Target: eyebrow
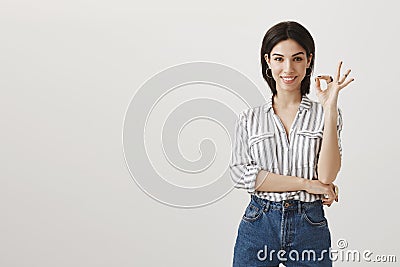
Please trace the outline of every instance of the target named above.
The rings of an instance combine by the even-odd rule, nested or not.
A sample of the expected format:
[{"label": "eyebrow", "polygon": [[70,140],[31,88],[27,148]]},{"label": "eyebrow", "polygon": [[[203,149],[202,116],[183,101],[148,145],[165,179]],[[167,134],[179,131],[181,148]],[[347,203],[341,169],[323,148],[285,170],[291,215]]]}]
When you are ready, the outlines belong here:
[{"label": "eyebrow", "polygon": [[[302,54],[304,55],[304,52],[300,52],[293,54],[292,57]],[[285,57],[283,55],[276,53],[275,53],[271,56],[278,56]]]}]

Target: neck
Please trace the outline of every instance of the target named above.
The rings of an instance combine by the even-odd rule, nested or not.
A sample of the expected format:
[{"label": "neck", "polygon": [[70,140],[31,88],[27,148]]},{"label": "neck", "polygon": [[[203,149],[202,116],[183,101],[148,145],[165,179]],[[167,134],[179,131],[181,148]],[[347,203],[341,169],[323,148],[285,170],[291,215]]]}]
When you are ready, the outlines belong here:
[{"label": "neck", "polygon": [[285,108],[288,107],[293,107],[293,106],[297,107],[300,105],[302,98],[301,94],[298,92],[279,92],[279,94],[276,94],[273,99],[274,106],[277,106]]}]

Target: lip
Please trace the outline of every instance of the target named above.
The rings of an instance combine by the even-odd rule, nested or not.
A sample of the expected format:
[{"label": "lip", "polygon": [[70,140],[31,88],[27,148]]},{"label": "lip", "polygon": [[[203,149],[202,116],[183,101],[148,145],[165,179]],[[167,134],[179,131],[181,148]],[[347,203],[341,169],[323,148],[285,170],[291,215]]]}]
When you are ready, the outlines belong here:
[{"label": "lip", "polygon": [[282,79],[283,83],[287,84],[291,84],[294,83],[297,78],[297,76],[281,76],[280,78]]}]

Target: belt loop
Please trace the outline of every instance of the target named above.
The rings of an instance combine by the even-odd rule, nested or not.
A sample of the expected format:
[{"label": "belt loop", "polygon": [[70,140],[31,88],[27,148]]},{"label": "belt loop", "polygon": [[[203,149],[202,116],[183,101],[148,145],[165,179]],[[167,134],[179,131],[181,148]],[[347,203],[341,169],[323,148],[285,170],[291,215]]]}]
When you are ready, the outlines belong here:
[{"label": "belt loop", "polygon": [[266,204],[264,208],[265,212],[268,212],[270,205],[270,201],[268,200],[266,200]]},{"label": "belt loop", "polygon": [[257,203],[261,204],[258,197],[254,194],[251,195],[251,200]]},{"label": "belt loop", "polygon": [[302,210],[302,204],[303,204],[300,200],[298,203],[298,213],[301,214]]}]

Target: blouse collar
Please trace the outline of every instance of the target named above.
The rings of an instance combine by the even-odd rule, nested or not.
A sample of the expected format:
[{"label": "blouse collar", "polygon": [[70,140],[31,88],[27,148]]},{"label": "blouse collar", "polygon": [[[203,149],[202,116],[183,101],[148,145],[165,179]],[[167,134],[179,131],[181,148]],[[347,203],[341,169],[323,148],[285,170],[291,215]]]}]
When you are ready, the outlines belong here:
[{"label": "blouse collar", "polygon": [[[299,106],[299,110],[308,109],[311,107],[311,100],[305,95],[303,95],[302,98],[301,102]],[[266,114],[272,107],[273,99],[273,95],[271,95],[271,96],[267,101],[265,105],[264,103],[264,110]]]}]

